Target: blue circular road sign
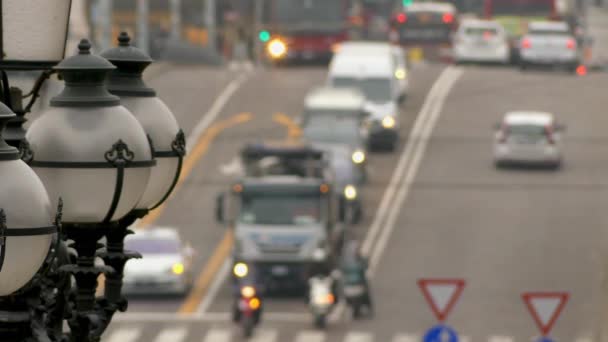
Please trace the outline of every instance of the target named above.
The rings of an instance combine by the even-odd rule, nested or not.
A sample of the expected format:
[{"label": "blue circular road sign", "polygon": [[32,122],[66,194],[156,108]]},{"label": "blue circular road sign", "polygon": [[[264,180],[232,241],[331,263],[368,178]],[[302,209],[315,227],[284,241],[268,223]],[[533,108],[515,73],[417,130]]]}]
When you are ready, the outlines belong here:
[{"label": "blue circular road sign", "polygon": [[[429,330],[425,335],[423,341],[426,342],[459,342],[458,336],[455,330],[449,326],[443,325],[437,325]],[[541,341],[544,342],[546,341]]]},{"label": "blue circular road sign", "polygon": [[553,342],[553,340],[548,337],[542,337],[538,339],[537,342]]}]

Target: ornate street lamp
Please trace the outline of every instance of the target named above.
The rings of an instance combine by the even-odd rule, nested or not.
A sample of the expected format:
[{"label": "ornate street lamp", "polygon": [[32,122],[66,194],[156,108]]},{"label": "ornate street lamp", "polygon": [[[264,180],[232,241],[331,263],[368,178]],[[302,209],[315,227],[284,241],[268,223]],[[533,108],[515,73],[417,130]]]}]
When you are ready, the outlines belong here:
[{"label": "ornate street lamp", "polygon": [[63,231],[74,243],[74,248],[77,252],[76,263],[62,266],[60,270],[73,274],[76,281],[75,310],[68,321],[71,331],[71,340],[81,342],[91,341],[94,331],[98,329],[100,314],[97,310],[95,296],[98,274],[114,271],[107,266],[101,267],[94,264],[99,240],[118,225],[120,221],[136,207],[147,187],[152,167],[155,163],[146,133],[138,121],[125,107],[121,106],[119,98],[108,93],[105,85],[107,74],[116,68],[105,59],[90,53],[91,44],[84,39],[79,45],[79,54],[64,60],[54,68],[65,81],[65,90],[51,101],[51,108],[32,124],[26,136],[32,151],[30,165],[40,177],[52,199],[62,197],[65,205],[63,213]]}]

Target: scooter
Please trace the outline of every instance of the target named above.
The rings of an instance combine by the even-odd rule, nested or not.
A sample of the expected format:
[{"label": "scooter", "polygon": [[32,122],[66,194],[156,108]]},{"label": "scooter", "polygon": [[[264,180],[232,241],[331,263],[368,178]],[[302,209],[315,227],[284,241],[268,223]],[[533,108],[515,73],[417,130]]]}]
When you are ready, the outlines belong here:
[{"label": "scooter", "polygon": [[336,299],[332,289],[334,281],[331,277],[327,276],[326,277],[316,276],[309,280],[309,306],[312,313],[314,326],[319,329],[325,329],[327,324],[327,318],[331,311],[335,303]]},{"label": "scooter", "polygon": [[364,306],[369,305],[366,296],[366,290],[363,284],[343,284],[343,294],[347,304],[352,308],[352,315],[355,320],[361,317],[361,311]]}]

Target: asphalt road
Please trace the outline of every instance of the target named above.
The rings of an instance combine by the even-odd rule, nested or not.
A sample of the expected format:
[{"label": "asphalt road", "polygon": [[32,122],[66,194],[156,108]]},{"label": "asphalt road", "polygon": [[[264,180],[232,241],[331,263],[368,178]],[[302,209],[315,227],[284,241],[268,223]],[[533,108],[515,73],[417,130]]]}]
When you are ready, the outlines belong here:
[{"label": "asphalt road", "polygon": [[[572,295],[551,336],[557,341],[599,342],[606,316],[605,261],[608,214],[603,208],[607,193],[608,117],[605,113],[604,97],[608,76],[600,73],[582,77],[556,72],[521,72],[507,68],[449,67],[427,65],[412,70],[413,92],[402,109],[403,126],[401,148],[394,153],[374,154],[370,159],[371,182],[363,192],[367,213],[363,222],[352,229],[367,245],[372,264],[372,281],[377,307],[375,318],[353,322],[346,313],[334,317],[327,332],[314,332],[303,300],[294,298],[268,299],[265,319],[253,341],[348,341],[415,341],[436,322],[415,283],[419,278],[456,277],[465,279],[468,284],[448,321],[466,340],[499,342],[528,341],[539,333],[520,296],[525,291],[567,291]],[[283,68],[248,72],[181,67],[169,69],[149,82],[176,113],[187,133],[200,138],[200,143],[192,143],[193,165],[188,177],[154,224],[176,226],[198,252],[195,265],[197,284],[188,298],[133,298],[128,314],[118,315],[104,342],[171,341],[239,341],[241,333],[226,320],[231,297],[221,279],[223,255],[230,241],[225,229],[213,221],[214,196],[233,180],[220,169],[232,161],[241,145],[250,141],[286,138],[289,129],[272,119],[275,112],[294,117],[301,111],[303,96],[313,86],[323,83],[323,68]],[[516,109],[551,110],[566,126],[565,165],[561,171],[533,170],[495,170],[491,157],[492,128],[504,112]],[[228,89],[232,95],[218,113],[209,113]],[[200,120],[211,114],[216,118],[205,130],[200,130]]]}]

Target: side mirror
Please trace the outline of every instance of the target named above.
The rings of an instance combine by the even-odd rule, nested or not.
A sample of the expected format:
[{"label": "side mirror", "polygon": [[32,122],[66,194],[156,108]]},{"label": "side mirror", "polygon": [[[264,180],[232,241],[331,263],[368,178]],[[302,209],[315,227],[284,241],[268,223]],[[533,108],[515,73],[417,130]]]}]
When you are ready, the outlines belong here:
[{"label": "side mirror", "polygon": [[217,195],[216,200],[216,206],[215,211],[216,221],[219,223],[225,223],[225,193],[221,193]]}]

